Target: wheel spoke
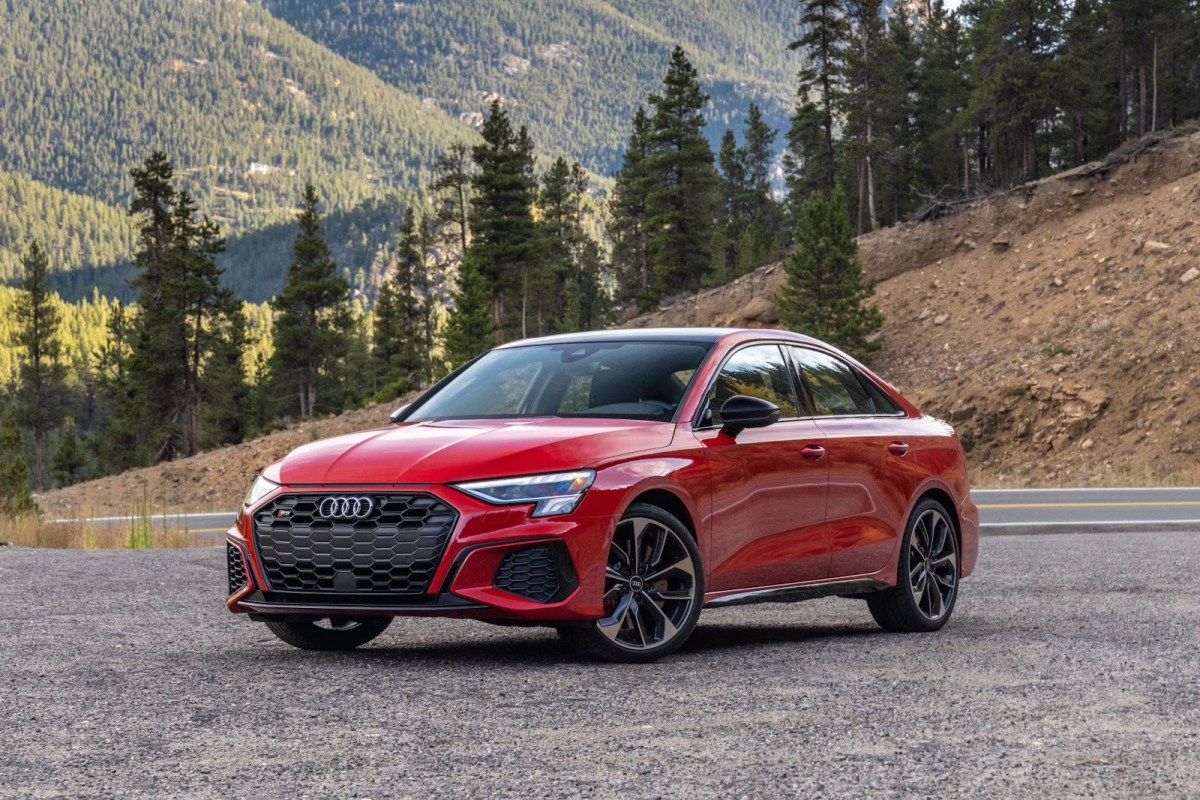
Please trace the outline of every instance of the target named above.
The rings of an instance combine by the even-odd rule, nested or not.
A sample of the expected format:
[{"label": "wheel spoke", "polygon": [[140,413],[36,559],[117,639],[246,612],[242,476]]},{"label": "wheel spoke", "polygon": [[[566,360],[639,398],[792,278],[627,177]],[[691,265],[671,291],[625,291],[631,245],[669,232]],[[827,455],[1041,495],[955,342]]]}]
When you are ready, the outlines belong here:
[{"label": "wheel spoke", "polygon": [[955,564],[955,553],[951,551],[930,562],[934,568],[945,567],[953,568]]},{"label": "wheel spoke", "polygon": [[631,604],[631,614],[634,625],[642,646],[646,647],[649,643],[646,631],[641,618],[641,604],[634,599]]},{"label": "wheel spoke", "polygon": [[928,581],[928,575],[921,567],[921,573],[916,580],[912,582],[911,591],[915,602],[919,608],[923,599]]},{"label": "wheel spoke", "polygon": [[693,565],[690,557],[686,555],[675,562],[658,570],[652,574],[646,576],[645,581],[649,583],[660,579],[673,572],[682,572],[694,580],[695,575]]},{"label": "wheel spoke", "polygon": [[938,587],[936,581],[929,581],[929,587],[931,602],[930,606],[931,610],[931,618],[939,618],[944,613],[945,607],[944,597],[941,591]]},{"label": "wheel spoke", "polygon": [[916,551],[922,561],[925,559],[928,551],[924,549],[922,540],[928,538],[928,531],[925,525],[924,518],[920,518],[914,528],[912,539],[910,544],[910,548]]},{"label": "wheel spoke", "polygon": [[628,585],[628,578],[615,570],[611,567],[606,568],[606,578],[624,585]]},{"label": "wheel spoke", "polygon": [[647,571],[652,570],[658,567],[662,560],[669,533],[665,528],[659,528],[652,550],[645,567]]},{"label": "wheel spoke", "polygon": [[596,626],[606,637],[613,641],[617,641],[628,615],[634,598],[631,594],[626,594],[618,603],[612,615],[597,621]]},{"label": "wheel spoke", "polygon": [[944,575],[934,573],[935,580],[948,589],[954,589],[956,585],[956,580],[954,572],[949,572]]},{"label": "wheel spoke", "polygon": [[939,515],[933,515],[933,524],[931,528],[931,542],[929,552],[931,556],[939,555],[946,551],[948,526],[944,518]]},{"label": "wheel spoke", "polygon": [[631,567],[631,561],[629,556],[621,546],[616,542],[615,537],[611,547],[611,553],[614,555],[627,567]]},{"label": "wheel spoke", "polygon": [[641,559],[642,538],[647,528],[652,524],[650,520],[642,518],[637,518],[632,521],[632,539],[630,551],[630,560],[631,574],[638,575],[642,573],[643,567]]},{"label": "wheel spoke", "polygon": [[657,606],[648,596],[645,601],[639,604],[639,608],[644,607],[653,617],[657,618],[658,622],[656,629],[662,629],[658,637],[657,641],[666,641],[674,637],[677,632],[677,628],[671,620],[662,609]]}]

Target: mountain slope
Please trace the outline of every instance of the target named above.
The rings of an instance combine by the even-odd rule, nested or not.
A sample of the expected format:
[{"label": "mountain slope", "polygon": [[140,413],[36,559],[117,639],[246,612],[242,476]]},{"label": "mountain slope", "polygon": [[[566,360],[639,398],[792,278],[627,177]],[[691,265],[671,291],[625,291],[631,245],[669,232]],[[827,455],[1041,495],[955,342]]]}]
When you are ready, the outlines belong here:
[{"label": "mountain slope", "polygon": [[0,282],[11,280],[20,274],[20,260],[31,240],[39,241],[55,270],[71,270],[90,265],[111,266],[129,262],[136,238],[135,226],[124,211],[98,200],[51,187],[16,173],[0,171]]},{"label": "mountain slope", "polygon": [[131,184],[127,172],[154,148],[164,148],[203,208],[234,231],[288,219],[303,182],[311,178],[335,207],[344,209],[395,188],[419,185],[424,171],[448,141],[472,137],[470,129],[315,44],[256,5],[239,0],[163,4],[152,0],[98,0],[82,4],[68,0],[41,0],[36,3],[9,3],[0,17],[0,96],[4,97],[4,124],[0,126],[0,167],[111,204],[127,202]]},{"label": "mountain slope", "polygon": [[320,43],[379,74],[390,83],[464,119],[478,121],[493,96],[505,98],[518,122],[528,124],[534,140],[551,151],[568,153],[596,172],[609,173],[617,167],[635,108],[650,91],[659,91],[671,46],[681,43],[688,51],[713,102],[708,112],[714,144],[727,125],[743,115],[751,99],[763,106],[769,123],[782,130],[794,96],[799,57],[785,48],[799,29],[795,0],[509,0],[410,0],[401,4],[387,0],[347,0],[335,4],[317,0],[264,0],[269,11]]}]

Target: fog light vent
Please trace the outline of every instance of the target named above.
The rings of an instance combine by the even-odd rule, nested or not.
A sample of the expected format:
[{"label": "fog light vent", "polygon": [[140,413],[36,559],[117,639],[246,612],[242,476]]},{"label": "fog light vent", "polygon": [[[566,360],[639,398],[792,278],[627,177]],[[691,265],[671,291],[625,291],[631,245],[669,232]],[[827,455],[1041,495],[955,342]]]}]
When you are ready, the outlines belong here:
[{"label": "fog light vent", "polygon": [[493,583],[495,588],[542,603],[548,602],[556,597],[563,587],[563,582],[554,550],[548,545],[540,545],[507,553],[503,558],[496,572]]}]

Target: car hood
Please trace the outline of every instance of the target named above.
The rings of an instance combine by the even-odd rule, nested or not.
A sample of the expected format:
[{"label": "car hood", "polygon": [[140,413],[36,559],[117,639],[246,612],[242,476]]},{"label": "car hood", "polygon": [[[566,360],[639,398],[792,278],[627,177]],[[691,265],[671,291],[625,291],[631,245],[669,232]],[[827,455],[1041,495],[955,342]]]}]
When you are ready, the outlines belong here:
[{"label": "car hood", "polygon": [[535,419],[469,420],[406,423],[391,427],[330,438],[297,448],[280,462],[279,476],[284,484],[444,483],[575,469],[591,466],[608,459],[667,446],[673,437],[674,424],[648,421],[596,419],[539,418]]}]

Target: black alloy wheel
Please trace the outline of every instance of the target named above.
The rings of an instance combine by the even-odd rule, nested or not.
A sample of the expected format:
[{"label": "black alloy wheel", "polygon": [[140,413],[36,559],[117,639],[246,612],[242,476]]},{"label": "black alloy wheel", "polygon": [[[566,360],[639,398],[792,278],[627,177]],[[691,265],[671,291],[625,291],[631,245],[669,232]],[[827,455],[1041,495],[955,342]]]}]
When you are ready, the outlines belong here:
[{"label": "black alloy wheel", "polygon": [[587,627],[561,627],[560,632],[565,639],[590,657],[608,661],[649,662],[665,656],[682,645],[694,630],[703,601],[703,574],[698,550],[688,529],[672,515],[657,507],[645,504],[633,504],[616,526],[607,562],[603,600],[604,616]]},{"label": "black alloy wheel", "polygon": [[353,649],[374,639],[390,625],[392,618],[384,616],[360,617],[328,617],[315,620],[283,621],[267,621],[266,625],[276,637],[294,647],[305,650],[340,651]]},{"label": "black alloy wheel", "polygon": [[936,500],[926,499],[917,505],[909,519],[898,565],[897,583],[894,588],[867,596],[868,607],[877,623],[886,630],[901,632],[924,632],[937,630],[944,626],[952,614],[957,598],[959,567],[959,555],[956,531],[945,508]]}]

